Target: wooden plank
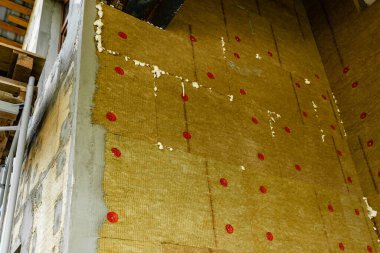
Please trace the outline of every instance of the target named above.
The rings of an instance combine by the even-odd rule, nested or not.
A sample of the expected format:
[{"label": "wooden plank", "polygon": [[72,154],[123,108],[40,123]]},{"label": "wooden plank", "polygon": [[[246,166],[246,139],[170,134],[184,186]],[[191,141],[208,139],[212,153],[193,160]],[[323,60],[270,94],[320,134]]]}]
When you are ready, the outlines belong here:
[{"label": "wooden plank", "polygon": [[45,62],[45,58],[37,54],[25,51],[19,48],[5,44],[0,42],[0,70],[9,72],[9,67],[12,62],[12,59],[15,51],[16,52],[22,53],[34,59],[33,69],[32,71],[32,75],[38,80],[40,76],[44,66]]},{"label": "wooden plank", "polygon": [[11,103],[17,104],[24,103],[25,99],[26,92],[20,92],[19,96],[15,97],[11,94],[0,90],[0,100]]},{"label": "wooden plank", "polygon": [[8,20],[9,21],[22,27],[27,28],[28,26],[28,20],[26,20],[16,16],[10,14],[7,18]]},{"label": "wooden plank", "polygon": [[14,96],[17,97],[20,93],[22,91],[26,92],[26,88],[27,84],[23,82],[19,82],[19,81],[4,77],[0,76],[0,90],[10,93]]},{"label": "wooden plank", "polygon": [[31,15],[32,9],[28,8],[11,1],[7,0],[0,0],[0,6],[2,6],[15,11],[21,14],[23,14],[29,16]]},{"label": "wooden plank", "polygon": [[34,61],[33,58],[26,55],[22,53],[15,53],[18,54],[18,55],[15,67],[13,72],[12,79],[23,82],[28,82],[29,78],[31,75],[33,69],[33,65]]},{"label": "wooden plank", "polygon": [[17,48],[22,48],[22,44],[8,39],[0,36],[0,42],[3,43],[10,45]]},{"label": "wooden plank", "polygon": [[23,2],[28,3],[32,5],[34,5],[34,0],[23,0]]},{"label": "wooden plank", "polygon": [[17,117],[18,116],[10,113],[0,111],[0,118],[3,119],[9,120],[12,121],[16,120]]},{"label": "wooden plank", "polygon": [[19,28],[15,26],[9,24],[5,22],[0,20],[0,29],[6,30],[10,32],[14,33],[18,35],[24,36],[26,32],[26,30],[24,29]]}]

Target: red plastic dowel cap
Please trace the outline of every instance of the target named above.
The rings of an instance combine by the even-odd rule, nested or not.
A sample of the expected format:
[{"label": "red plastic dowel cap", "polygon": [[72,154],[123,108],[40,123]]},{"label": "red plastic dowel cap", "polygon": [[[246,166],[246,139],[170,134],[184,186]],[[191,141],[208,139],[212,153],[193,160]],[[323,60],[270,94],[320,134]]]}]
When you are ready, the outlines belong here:
[{"label": "red plastic dowel cap", "polygon": [[215,79],[215,77],[213,73],[209,72],[208,71],[207,75],[209,79]]},{"label": "red plastic dowel cap", "polygon": [[308,113],[304,111],[302,112],[304,113],[302,113],[304,117],[308,117]]},{"label": "red plastic dowel cap", "polygon": [[295,82],[295,86],[299,88],[302,86],[297,82],[296,84]]},{"label": "red plastic dowel cap", "polygon": [[186,131],[184,132],[183,133],[183,137],[188,140],[190,140],[192,137],[190,133]]},{"label": "red plastic dowel cap", "polygon": [[251,120],[254,124],[258,124],[258,119],[256,117],[252,117]]},{"label": "red plastic dowel cap", "polygon": [[261,185],[259,189],[261,193],[265,194],[266,192],[267,194],[267,188],[265,186]]},{"label": "red plastic dowel cap", "polygon": [[286,126],[287,127],[284,127],[285,132],[290,133],[291,133],[291,129],[290,128]]},{"label": "red plastic dowel cap", "polygon": [[125,72],[124,71],[121,67],[115,67],[115,72],[120,75],[124,75]]},{"label": "red plastic dowel cap", "polygon": [[128,37],[128,35],[123,32],[118,32],[118,36],[123,39],[127,39]]},{"label": "red plastic dowel cap", "polygon": [[236,41],[239,42],[241,41],[240,37],[236,35],[235,38]]},{"label": "red plastic dowel cap", "polygon": [[121,151],[120,150],[116,148],[112,148],[111,151],[114,155],[116,157],[120,157],[121,155]]},{"label": "red plastic dowel cap", "polygon": [[268,56],[272,57],[273,55],[274,54],[270,51],[267,52]]},{"label": "red plastic dowel cap", "polygon": [[359,216],[360,214],[360,213],[359,209],[356,209],[354,210],[356,215]]},{"label": "red plastic dowel cap", "polygon": [[367,251],[370,253],[374,252],[373,251],[372,247],[368,245],[367,247]]},{"label": "red plastic dowel cap", "polygon": [[343,68],[343,72],[344,74],[348,73],[350,69],[349,68],[348,66]]},{"label": "red plastic dowel cap", "polygon": [[330,203],[328,206],[328,211],[330,212],[334,212],[334,209],[332,205]]},{"label": "red plastic dowel cap", "polygon": [[107,220],[112,223],[114,223],[118,222],[118,214],[114,212],[108,212],[107,215]]},{"label": "red plastic dowel cap", "polygon": [[347,182],[351,184],[353,183],[353,181],[351,177],[347,177]]},{"label": "red plastic dowel cap", "polygon": [[220,180],[220,184],[225,187],[229,186],[228,185],[228,180],[224,178],[221,178]]},{"label": "red plastic dowel cap", "polygon": [[351,88],[356,88],[358,86],[358,82],[356,81],[354,82],[353,82],[351,86],[353,87]]},{"label": "red plastic dowel cap", "polygon": [[267,232],[266,235],[267,240],[272,241],[273,241],[274,237],[272,233],[271,232]]},{"label": "red plastic dowel cap", "polygon": [[343,242],[339,243],[339,247],[341,251],[344,251],[345,249],[345,247],[343,243],[341,243]]},{"label": "red plastic dowel cap", "polygon": [[245,89],[240,89],[240,91],[239,91],[241,95],[246,95],[246,93]]},{"label": "red plastic dowel cap", "polygon": [[342,156],[343,154],[341,150],[337,150],[337,152],[338,156]]},{"label": "red plastic dowel cap", "polygon": [[235,58],[240,59],[240,54],[235,52],[234,55]]},{"label": "red plastic dowel cap", "polygon": [[184,94],[186,95],[181,94],[181,97],[184,102],[188,101],[189,99],[188,95]]},{"label": "red plastic dowel cap", "polygon": [[265,158],[264,154],[260,153],[257,154],[258,159],[262,161],[266,159]]},{"label": "red plastic dowel cap", "polygon": [[302,167],[299,165],[297,164],[296,163],[295,168],[297,171],[301,171]]},{"label": "red plastic dowel cap", "polygon": [[367,145],[368,147],[372,147],[374,145],[374,141],[371,139],[367,141]]},{"label": "red plastic dowel cap", "polygon": [[193,35],[189,35],[191,36],[189,37],[192,42],[197,42],[197,38]]},{"label": "red plastic dowel cap", "polygon": [[232,234],[234,231],[234,229],[232,225],[231,224],[227,224],[225,227],[225,228],[227,232],[227,233]]},{"label": "red plastic dowel cap", "polygon": [[366,112],[362,112],[360,115],[360,116],[361,119],[365,119],[367,117],[367,113]]},{"label": "red plastic dowel cap", "polygon": [[113,122],[117,120],[117,119],[116,115],[112,112],[107,112],[106,117],[108,120]]}]

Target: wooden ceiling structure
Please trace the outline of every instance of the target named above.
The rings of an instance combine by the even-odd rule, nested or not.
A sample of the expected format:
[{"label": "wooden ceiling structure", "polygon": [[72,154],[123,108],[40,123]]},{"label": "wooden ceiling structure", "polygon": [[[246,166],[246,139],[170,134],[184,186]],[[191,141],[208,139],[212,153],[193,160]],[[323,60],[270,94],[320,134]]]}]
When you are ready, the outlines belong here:
[{"label": "wooden ceiling structure", "polygon": [[[6,8],[10,14],[7,14],[5,20],[0,20],[0,30],[7,31],[16,35],[17,36],[25,36],[26,32],[29,22],[29,17],[31,16],[34,3],[34,0],[23,0],[24,5],[8,0],[0,0],[0,6]],[[22,44],[21,43],[2,36],[0,36],[0,42],[16,47],[21,48]]]}]

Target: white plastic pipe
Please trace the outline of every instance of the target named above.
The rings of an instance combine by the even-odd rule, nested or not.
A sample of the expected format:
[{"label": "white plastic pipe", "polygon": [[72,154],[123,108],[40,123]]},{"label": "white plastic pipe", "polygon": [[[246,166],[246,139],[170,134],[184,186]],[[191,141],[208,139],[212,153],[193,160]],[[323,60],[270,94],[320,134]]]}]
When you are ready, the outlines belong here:
[{"label": "white plastic pipe", "polygon": [[16,131],[18,128],[18,126],[0,126],[0,132],[3,131]]},{"label": "white plastic pipe", "polygon": [[[1,183],[5,187],[0,188],[0,201],[1,209],[0,224],[0,228],[2,228],[4,223],[5,211],[7,204],[9,190],[10,180],[10,176],[12,171],[13,165],[13,160],[18,140],[19,135],[19,131],[17,130],[13,140],[12,143],[8,156],[5,163],[4,172]],[[2,230],[1,230],[0,234],[0,238],[1,238]]]},{"label": "white plastic pipe", "polygon": [[5,216],[2,234],[1,237],[1,244],[0,253],[9,253],[10,244],[12,235],[13,224],[18,191],[19,184],[24,155],[27,132],[30,114],[33,94],[34,88],[35,78],[31,76],[29,80],[26,93],[26,97],[24,107],[21,118],[20,126],[20,130],[15,160],[14,160],[9,197],[9,202],[5,211]]}]

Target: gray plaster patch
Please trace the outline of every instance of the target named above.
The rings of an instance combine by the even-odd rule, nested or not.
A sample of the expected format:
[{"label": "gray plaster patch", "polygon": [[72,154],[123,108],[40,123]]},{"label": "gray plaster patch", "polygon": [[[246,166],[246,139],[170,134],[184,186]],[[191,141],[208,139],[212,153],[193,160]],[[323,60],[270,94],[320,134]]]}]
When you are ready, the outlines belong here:
[{"label": "gray plaster patch", "polygon": [[31,196],[33,204],[33,209],[34,211],[38,209],[41,206],[42,202],[42,194],[43,186],[44,185],[40,184],[36,186],[35,186],[31,194]]},{"label": "gray plaster patch", "polygon": [[55,200],[54,213],[54,218],[53,233],[54,235],[60,230],[62,218],[62,192],[58,197],[56,201]]},{"label": "gray plaster patch", "polygon": [[72,123],[72,119],[71,114],[70,112],[69,114],[65,120],[64,121],[61,127],[60,136],[60,146],[64,146],[67,143],[71,136]]},{"label": "gray plaster patch", "polygon": [[60,152],[56,161],[56,178],[58,178],[62,173],[64,167],[66,163],[66,151],[64,150]]},{"label": "gray plaster patch", "polygon": [[33,224],[34,214],[33,216],[32,202],[29,198],[24,208],[23,213],[23,219],[21,224],[20,233],[21,245],[22,243],[21,252],[19,253],[29,253],[30,244],[31,240]]}]

